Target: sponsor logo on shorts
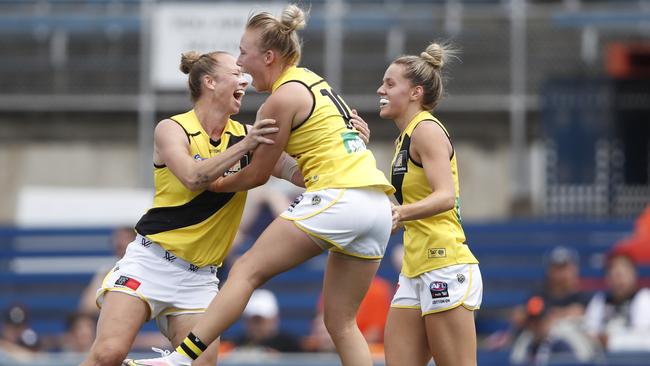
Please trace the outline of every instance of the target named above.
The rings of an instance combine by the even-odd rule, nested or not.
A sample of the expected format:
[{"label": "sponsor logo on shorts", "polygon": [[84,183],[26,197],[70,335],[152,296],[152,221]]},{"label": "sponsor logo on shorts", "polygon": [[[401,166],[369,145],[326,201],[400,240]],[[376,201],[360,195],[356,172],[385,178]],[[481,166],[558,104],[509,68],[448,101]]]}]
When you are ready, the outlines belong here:
[{"label": "sponsor logo on shorts", "polygon": [[312,198],[312,205],[317,205],[321,203],[321,201],[322,201],[320,196],[316,195],[313,197]]},{"label": "sponsor logo on shorts", "polygon": [[444,298],[449,296],[447,283],[442,281],[434,281],[430,283],[429,287],[431,294],[432,298],[435,299]]},{"label": "sponsor logo on shorts", "polygon": [[190,263],[189,266],[188,270],[192,272],[197,272],[199,268],[199,267],[195,265]]},{"label": "sponsor logo on shorts", "polygon": [[303,197],[302,193],[301,195],[297,196],[294,200],[290,205],[287,210],[287,211],[292,212],[295,207],[299,204]]},{"label": "sponsor logo on shorts", "polygon": [[117,286],[121,286],[129,288],[133,290],[137,290],[140,285],[140,282],[132,278],[125,276],[121,276],[116,280],[115,285]]},{"label": "sponsor logo on shorts", "polygon": [[440,299],[438,300],[434,300],[433,299],[432,304],[434,304],[449,303],[450,301],[450,299]]},{"label": "sponsor logo on shorts", "polygon": [[149,240],[144,237],[142,237],[141,240],[141,245],[147,248],[152,244],[152,241]]},{"label": "sponsor logo on shorts", "polygon": [[428,258],[442,258],[446,257],[446,249],[444,248],[428,248]]},{"label": "sponsor logo on shorts", "polygon": [[457,277],[458,282],[462,284],[465,280],[465,276],[463,274],[459,273],[458,273],[456,277]]},{"label": "sponsor logo on shorts", "polygon": [[170,262],[174,262],[175,261],[177,257],[172,254],[171,252],[167,251],[165,251],[164,258],[165,259]]}]

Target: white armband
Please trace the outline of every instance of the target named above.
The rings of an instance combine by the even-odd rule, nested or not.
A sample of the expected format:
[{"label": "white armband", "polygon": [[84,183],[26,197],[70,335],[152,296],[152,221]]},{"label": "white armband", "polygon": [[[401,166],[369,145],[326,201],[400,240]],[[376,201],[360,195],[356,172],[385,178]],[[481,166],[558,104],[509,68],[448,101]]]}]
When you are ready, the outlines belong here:
[{"label": "white armband", "polygon": [[280,178],[281,178],[290,182],[292,181],[293,176],[298,169],[298,165],[295,159],[294,159],[288,155],[285,155],[282,164],[280,172]]}]

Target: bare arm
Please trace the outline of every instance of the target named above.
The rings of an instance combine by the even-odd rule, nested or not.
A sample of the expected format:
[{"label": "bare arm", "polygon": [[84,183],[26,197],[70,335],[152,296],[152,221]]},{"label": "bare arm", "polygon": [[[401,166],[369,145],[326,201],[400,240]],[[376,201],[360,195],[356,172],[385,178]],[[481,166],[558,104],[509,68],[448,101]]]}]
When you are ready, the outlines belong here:
[{"label": "bare arm", "polygon": [[159,165],[165,164],[185,187],[192,191],[196,191],[207,188],[209,184],[222,175],[244,155],[259,144],[272,144],[274,141],[264,136],[277,131],[277,127],[271,127],[275,121],[269,120],[259,121],[255,128],[241,141],[230,147],[218,155],[204,160],[198,161],[191,156],[187,136],[181,127],[174,121],[167,119],[160,122],[157,126],[154,133],[154,162]]},{"label": "bare arm", "polygon": [[434,123],[423,122],[416,127],[411,138],[412,156],[422,163],[428,182],[432,189],[432,193],[420,201],[405,205],[394,207],[394,219],[400,222],[420,219],[438,214],[451,209],[455,206],[455,192],[453,178],[450,163],[451,145],[443,130]]},{"label": "bare arm", "polygon": [[278,133],[268,136],[276,141],[271,145],[266,144],[258,146],[254,153],[252,162],[239,172],[230,176],[221,178],[209,186],[210,190],[222,192],[234,192],[247,190],[266,183],[272,172],[287,143],[294,120],[299,120],[304,115],[303,110],[310,110],[312,101],[311,96],[303,85],[296,83],[289,83],[282,86],[271,95],[264,104],[260,111],[260,117],[269,118],[277,121],[276,125],[279,129]]}]

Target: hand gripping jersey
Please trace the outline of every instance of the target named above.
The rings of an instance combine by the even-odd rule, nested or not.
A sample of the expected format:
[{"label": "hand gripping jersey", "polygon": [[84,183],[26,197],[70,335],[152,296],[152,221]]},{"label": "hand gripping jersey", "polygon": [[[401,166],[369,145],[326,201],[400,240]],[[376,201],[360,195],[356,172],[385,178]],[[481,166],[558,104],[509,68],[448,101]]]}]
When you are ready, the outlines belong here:
[{"label": "hand gripping jersey", "polygon": [[293,128],[285,151],[295,158],[304,177],[307,192],[330,188],[378,187],[388,194],[394,193],[394,189],[381,171],[377,169],[374,155],[369,151],[350,122],[351,111],[339,95],[334,92],[324,79],[306,68],[290,67],[274,83],[272,91],[289,82],[298,82],[308,88],[313,97],[313,108],[308,118],[301,124]]},{"label": "hand gripping jersey", "polygon": [[[478,263],[465,243],[465,236],[461,224],[459,189],[458,173],[457,169],[455,151],[453,151],[450,161],[454,184],[456,200],[456,204],[453,209],[422,219],[404,222],[404,256],[402,272],[406,277],[414,277],[422,273],[456,264]],[[400,204],[409,204],[422,200],[432,193],[422,165],[414,161],[409,154],[409,148],[413,131],[421,121],[432,121],[439,125],[444,131],[449,139],[449,134],[442,124],[428,112],[421,112],[414,117],[399,137],[396,145],[396,149],[391,168],[392,182],[396,189],[395,197]]]},{"label": "hand gripping jersey", "polygon": [[[181,258],[200,267],[207,265],[220,265],[228,252],[239,226],[246,198],[246,192],[228,193],[217,193],[205,190],[195,192],[189,191],[165,165],[154,167],[154,177],[155,193],[153,207],[144,214],[136,226],[136,231]],[[218,141],[213,141],[203,129],[193,110],[186,113],[170,117],[185,130],[190,146],[190,152],[195,160],[203,160],[217,155],[244,138],[246,134],[246,126],[238,122],[229,119]],[[247,154],[224,175],[232,174],[242,169],[249,162],[250,156]]]}]

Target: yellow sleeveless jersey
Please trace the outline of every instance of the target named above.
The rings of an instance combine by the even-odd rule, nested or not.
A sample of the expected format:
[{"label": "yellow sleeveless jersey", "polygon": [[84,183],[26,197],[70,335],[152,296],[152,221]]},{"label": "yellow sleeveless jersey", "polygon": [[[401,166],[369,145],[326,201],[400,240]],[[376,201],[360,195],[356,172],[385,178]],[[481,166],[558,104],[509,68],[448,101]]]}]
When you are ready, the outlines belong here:
[{"label": "yellow sleeveless jersey", "polygon": [[[217,193],[205,190],[193,192],[187,189],[167,167],[154,165],[155,194],[153,207],[144,214],[136,226],[136,231],[181,258],[200,267],[207,265],[220,265],[227,254],[238,230],[246,198],[246,192],[228,193]],[[170,118],[176,122],[185,130],[189,143],[190,152],[195,160],[203,160],[217,155],[244,138],[246,134],[246,126],[238,122],[229,119],[219,141],[213,141],[203,129],[193,110]],[[247,154],[224,175],[234,174],[249,163],[251,157]]]},{"label": "yellow sleeveless jersey", "polygon": [[[471,263],[479,263],[465,243],[465,236],[461,224],[458,172],[454,150],[450,162],[455,190],[456,203],[455,208],[426,218],[404,222],[404,255],[402,273],[408,277],[414,277],[426,272],[456,264]],[[400,204],[409,204],[422,200],[432,193],[422,165],[411,158],[409,151],[411,136],[416,126],[423,121],[432,121],[438,124],[449,138],[449,134],[442,124],[428,112],[421,112],[414,117],[399,137],[396,146],[395,154],[391,166],[391,173],[392,183],[396,189],[395,197]]]},{"label": "yellow sleeveless jersey", "polygon": [[304,177],[307,192],[330,188],[347,188],[375,186],[389,194],[393,193],[394,189],[381,171],[377,169],[375,158],[367,148],[350,122],[350,109],[340,96],[334,92],[324,79],[306,68],[290,67],[274,83],[272,91],[289,82],[298,82],[308,88],[313,98],[313,108],[308,118],[301,124],[292,129],[285,152],[295,158]]}]

